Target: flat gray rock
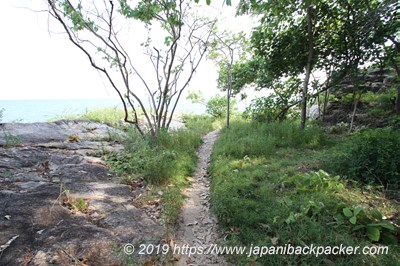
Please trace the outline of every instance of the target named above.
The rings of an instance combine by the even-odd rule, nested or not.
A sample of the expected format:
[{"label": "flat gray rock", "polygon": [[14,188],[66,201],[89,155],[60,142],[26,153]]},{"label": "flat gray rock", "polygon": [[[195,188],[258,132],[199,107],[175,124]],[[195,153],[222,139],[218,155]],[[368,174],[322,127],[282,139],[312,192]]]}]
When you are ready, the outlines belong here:
[{"label": "flat gray rock", "polygon": [[28,123],[5,123],[0,125],[0,145],[5,145],[12,140],[21,142],[20,144],[38,143],[59,142],[67,141],[70,136],[74,134],[79,137],[80,140],[108,140],[112,134],[121,134],[121,131],[100,123],[82,120],[61,120],[54,122]]},{"label": "flat gray rock", "polygon": [[[160,243],[165,229],[154,219],[148,215],[146,209],[138,207],[134,200],[144,191],[143,186],[133,187],[119,183],[119,177],[113,175],[106,163],[102,160],[101,155],[108,152],[119,152],[123,149],[122,145],[112,140],[112,136],[123,135],[123,132],[103,124],[84,121],[59,121],[48,123],[33,123],[29,124],[13,123],[0,125],[0,245],[3,245],[15,236],[20,235],[3,252],[0,257],[0,265],[75,265],[77,260],[86,265],[124,265],[128,257],[120,254],[125,243]],[[146,257],[136,257],[139,262]]]}]

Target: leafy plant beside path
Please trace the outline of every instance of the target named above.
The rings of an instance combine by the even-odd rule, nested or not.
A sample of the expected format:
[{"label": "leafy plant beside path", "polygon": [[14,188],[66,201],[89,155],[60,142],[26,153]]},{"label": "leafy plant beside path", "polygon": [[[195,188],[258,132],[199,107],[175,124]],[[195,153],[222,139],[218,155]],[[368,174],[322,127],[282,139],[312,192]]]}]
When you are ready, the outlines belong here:
[{"label": "leafy plant beside path", "polygon": [[319,257],[307,255],[272,255],[258,256],[230,255],[229,259],[239,265],[392,265],[400,259],[397,241],[399,220],[398,215],[399,204],[378,190],[373,189],[366,190],[364,184],[336,175],[333,169],[326,168],[326,162],[333,159],[335,147],[342,142],[347,142],[348,136],[327,135],[318,127],[309,126],[303,131],[294,123],[285,120],[283,123],[254,123],[242,122],[232,123],[230,130],[223,130],[213,152],[211,166],[212,181],[211,186],[212,206],[217,215],[226,240],[225,245],[240,246],[283,246],[289,244],[296,246],[314,245],[325,246],[389,246],[389,254],[379,255],[324,255]]}]

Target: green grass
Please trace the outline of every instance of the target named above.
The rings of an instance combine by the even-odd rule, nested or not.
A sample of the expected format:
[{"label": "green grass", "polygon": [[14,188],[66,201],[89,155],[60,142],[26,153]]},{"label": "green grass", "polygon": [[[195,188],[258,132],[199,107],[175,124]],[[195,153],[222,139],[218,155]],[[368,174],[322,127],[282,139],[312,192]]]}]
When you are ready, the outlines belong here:
[{"label": "green grass", "polygon": [[213,123],[216,127],[218,123],[208,116],[201,116],[185,115],[184,120],[186,127],[181,129],[169,132],[163,131],[156,136],[148,136],[142,137],[133,129],[128,130],[127,138],[123,141],[125,148],[125,153],[111,154],[107,155],[107,160],[109,164],[115,172],[122,177],[123,182],[128,184],[139,178],[145,181],[149,188],[151,188],[143,200],[150,201],[161,197],[157,192],[162,191],[163,217],[164,223],[168,225],[173,225],[177,222],[184,199],[181,192],[188,184],[188,177],[192,174],[196,167],[197,159],[196,150],[201,144],[201,137],[214,128]]},{"label": "green grass", "polygon": [[[289,243],[293,246],[315,245],[324,246],[357,246],[388,245],[383,243],[373,242],[367,237],[364,228],[353,232],[355,226],[343,217],[343,208],[361,206],[365,209],[365,213],[369,215],[372,208],[376,208],[382,214],[387,217],[394,216],[399,208],[399,204],[386,198],[378,191],[363,191],[356,185],[328,174],[319,176],[317,173],[329,156],[331,151],[341,138],[325,135],[320,128],[311,126],[302,131],[292,122],[287,121],[283,123],[263,124],[243,122],[234,122],[229,130],[224,129],[216,144],[212,155],[211,170],[212,177],[211,192],[212,205],[226,237],[225,245],[244,246],[271,246],[275,243],[283,246]],[[389,255],[370,256],[364,255],[324,255],[319,257],[300,255],[266,255],[262,257],[233,255],[227,258],[239,265],[394,265],[400,258],[399,245],[391,245]],[[382,228],[381,233],[396,237],[395,233],[389,232]]]},{"label": "green grass", "polygon": [[384,128],[382,129],[370,129],[352,134],[350,141],[346,141],[342,145],[338,145],[337,149],[332,152],[332,156],[326,163],[327,167],[333,170],[337,173],[364,184],[374,183],[390,191],[398,192],[400,188],[400,137],[400,130],[396,130],[391,128]]}]

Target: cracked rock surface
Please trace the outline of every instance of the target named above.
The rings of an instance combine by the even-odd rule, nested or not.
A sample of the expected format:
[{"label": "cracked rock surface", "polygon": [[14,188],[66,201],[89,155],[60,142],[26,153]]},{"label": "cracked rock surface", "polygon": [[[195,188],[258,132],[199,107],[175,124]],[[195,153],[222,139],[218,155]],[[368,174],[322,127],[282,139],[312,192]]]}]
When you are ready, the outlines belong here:
[{"label": "cracked rock surface", "polygon": [[113,175],[101,157],[104,152],[118,152],[124,149],[122,145],[111,141],[113,135],[124,133],[103,124],[85,121],[62,121],[46,123],[13,123],[0,125],[0,247],[0,265],[126,265],[127,261],[146,259],[130,257],[122,252],[125,243],[159,243],[164,233],[163,227],[144,208],[136,207],[135,201],[144,189],[142,185],[131,186],[120,184],[118,178]]}]

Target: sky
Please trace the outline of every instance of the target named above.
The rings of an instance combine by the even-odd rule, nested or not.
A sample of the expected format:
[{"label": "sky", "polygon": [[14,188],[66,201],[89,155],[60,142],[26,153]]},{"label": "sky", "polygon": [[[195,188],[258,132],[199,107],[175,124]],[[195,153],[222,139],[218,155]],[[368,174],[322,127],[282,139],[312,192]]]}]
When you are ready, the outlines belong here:
[{"label": "sky", "polygon": [[[46,13],[34,12],[26,7],[36,10],[43,9],[43,1],[33,0],[0,0],[0,20],[2,39],[0,46],[1,59],[0,68],[0,100],[39,99],[64,99],[87,98],[117,98],[118,96],[105,79],[95,70],[91,67],[85,55],[70,43],[65,34],[59,34],[49,33],[48,23],[56,23]],[[189,86],[188,90],[201,90],[206,98],[218,93],[216,86],[217,70],[212,61],[203,61]],[[243,29],[249,31],[252,22],[247,18],[225,19],[224,25],[234,26],[233,31]],[[233,7],[225,6],[221,9],[225,17],[233,17],[235,11]],[[149,64],[144,62],[141,64]]]}]

